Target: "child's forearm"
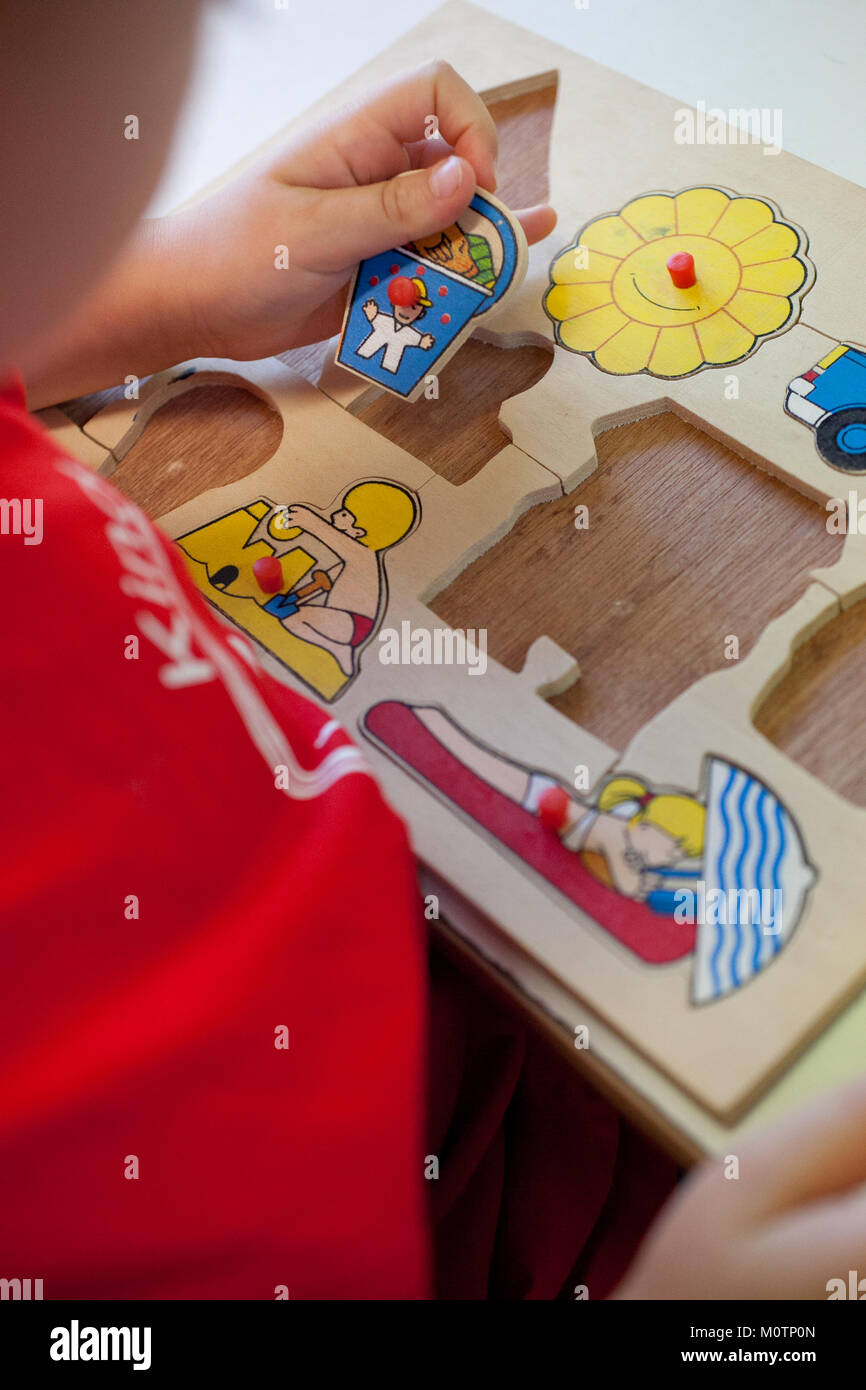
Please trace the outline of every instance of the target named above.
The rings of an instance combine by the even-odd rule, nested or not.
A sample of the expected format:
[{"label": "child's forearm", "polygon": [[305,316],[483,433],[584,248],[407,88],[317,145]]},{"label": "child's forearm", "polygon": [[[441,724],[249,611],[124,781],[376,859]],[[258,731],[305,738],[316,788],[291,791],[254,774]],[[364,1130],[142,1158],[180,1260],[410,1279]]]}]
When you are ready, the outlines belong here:
[{"label": "child's forearm", "polygon": [[29,409],[36,410],[59,401],[124,383],[132,375],[140,378],[197,354],[185,253],[182,219],[167,218],[141,222],[134,238],[97,287],[50,336],[33,347],[19,364],[25,381]]}]

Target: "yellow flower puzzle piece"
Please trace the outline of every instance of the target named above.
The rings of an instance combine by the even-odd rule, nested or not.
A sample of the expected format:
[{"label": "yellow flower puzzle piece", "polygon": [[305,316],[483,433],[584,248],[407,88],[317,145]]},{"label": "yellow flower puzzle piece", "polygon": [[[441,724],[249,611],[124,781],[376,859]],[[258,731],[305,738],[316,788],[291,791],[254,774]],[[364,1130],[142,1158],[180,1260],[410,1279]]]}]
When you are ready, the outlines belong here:
[{"label": "yellow flower puzzle piece", "polygon": [[[737,195],[715,187],[693,187],[676,194],[654,193],[636,198],[616,214],[595,218],[582,229],[575,241],[555,258],[544,305],[554,324],[557,343],[571,351],[588,356],[601,369],[614,374],[646,373],[668,379],[684,377],[705,367],[730,364],[748,356],[764,340],[797,322],[802,298],[814,282],[814,268],[806,255],[806,237],[767,200]],[[696,283],[688,289],[676,288],[666,267],[671,254],[687,252],[694,258]]]}]

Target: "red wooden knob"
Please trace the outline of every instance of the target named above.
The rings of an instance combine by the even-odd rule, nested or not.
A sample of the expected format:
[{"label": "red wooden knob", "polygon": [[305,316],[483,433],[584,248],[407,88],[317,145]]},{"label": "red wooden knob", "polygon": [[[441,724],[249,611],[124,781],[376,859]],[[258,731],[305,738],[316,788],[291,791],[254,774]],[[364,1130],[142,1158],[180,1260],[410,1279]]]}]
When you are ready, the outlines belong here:
[{"label": "red wooden knob", "polygon": [[403,276],[397,276],[389,282],[387,289],[388,300],[395,306],[412,307],[418,303],[419,291],[410,278]]},{"label": "red wooden knob", "polygon": [[678,288],[689,288],[695,285],[696,278],[694,258],[690,252],[679,252],[670,256],[666,263],[670,275],[674,285]]},{"label": "red wooden knob", "polygon": [[539,819],[548,828],[558,832],[563,829],[567,821],[570,798],[564,789],[560,787],[549,787],[544,790],[539,797],[538,806]]},{"label": "red wooden knob", "polygon": [[265,556],[256,560],[253,565],[253,573],[260,588],[264,593],[273,594],[281,590],[284,582],[281,564],[279,558],[275,556]]}]

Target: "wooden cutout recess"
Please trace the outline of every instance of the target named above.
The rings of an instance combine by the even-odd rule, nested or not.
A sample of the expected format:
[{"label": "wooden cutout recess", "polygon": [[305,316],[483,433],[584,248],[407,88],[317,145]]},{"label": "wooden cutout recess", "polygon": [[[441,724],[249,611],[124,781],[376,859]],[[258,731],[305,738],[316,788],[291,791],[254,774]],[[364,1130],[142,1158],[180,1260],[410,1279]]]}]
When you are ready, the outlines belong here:
[{"label": "wooden cutout recess", "polygon": [[[557,709],[620,749],[652,717],[708,671],[726,666],[725,639],[736,634],[741,657],[746,655],[765,625],[804,590],[810,569],[842,558],[842,537],[827,534],[821,508],[749,466],[681,420],[661,415],[607,432],[598,441],[601,466],[570,494],[524,516],[504,541],[469,568],[432,605],[441,618],[457,627],[485,614],[491,651],[512,670],[523,660],[525,630],[544,630],[581,663],[584,678],[555,701]],[[521,576],[515,599],[523,618],[518,626],[497,598],[514,580]]]},{"label": "wooden cutout recess", "polygon": [[851,715],[852,708],[859,708],[866,679],[866,601],[861,599],[815,632],[798,650],[786,675],[759,708],[754,719],[757,730],[787,756],[859,808],[866,808],[866,742],[862,739],[863,717]]},{"label": "wooden cutout recess", "polygon": [[[114,479],[128,497],[154,517],[179,507],[213,485],[216,475],[222,484],[242,478],[272,455],[282,436],[283,423],[280,415],[244,386],[215,385],[194,392],[189,391],[168,401],[150,417],[146,430],[123,454],[122,464]],[[154,458],[159,458],[159,467],[154,467]]]}]

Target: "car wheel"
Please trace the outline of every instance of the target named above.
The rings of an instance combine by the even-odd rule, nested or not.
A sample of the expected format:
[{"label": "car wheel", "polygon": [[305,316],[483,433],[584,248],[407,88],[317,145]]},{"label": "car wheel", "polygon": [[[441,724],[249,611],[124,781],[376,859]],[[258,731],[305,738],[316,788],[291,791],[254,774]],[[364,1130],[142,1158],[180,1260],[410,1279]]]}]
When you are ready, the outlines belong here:
[{"label": "car wheel", "polygon": [[818,451],[828,464],[848,473],[866,473],[866,406],[853,406],[833,412],[822,419],[816,429],[816,440]]}]

